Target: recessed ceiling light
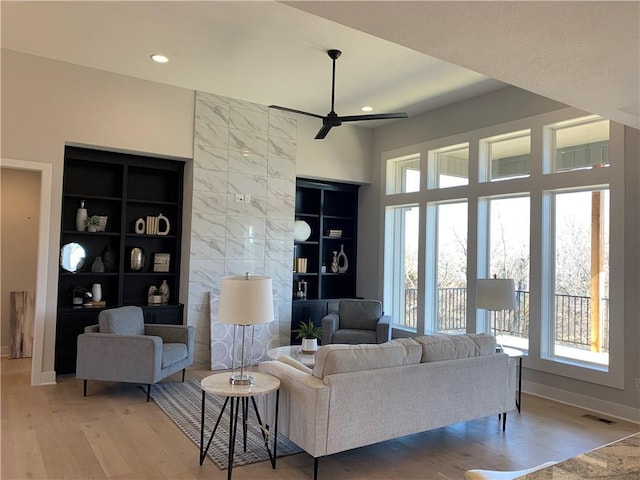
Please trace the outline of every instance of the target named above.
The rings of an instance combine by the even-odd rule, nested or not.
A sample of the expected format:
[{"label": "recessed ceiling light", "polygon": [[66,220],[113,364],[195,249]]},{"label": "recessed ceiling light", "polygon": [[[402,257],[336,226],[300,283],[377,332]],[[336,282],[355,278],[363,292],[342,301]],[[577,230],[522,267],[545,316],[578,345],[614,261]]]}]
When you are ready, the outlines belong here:
[{"label": "recessed ceiling light", "polygon": [[169,58],[163,55],[159,54],[153,54],[152,56],[151,54],[151,58],[154,62],[161,63],[167,63],[169,60]]},{"label": "recessed ceiling light", "polygon": [[360,109],[365,112],[369,112],[373,111],[373,107],[369,106],[364,106]]}]

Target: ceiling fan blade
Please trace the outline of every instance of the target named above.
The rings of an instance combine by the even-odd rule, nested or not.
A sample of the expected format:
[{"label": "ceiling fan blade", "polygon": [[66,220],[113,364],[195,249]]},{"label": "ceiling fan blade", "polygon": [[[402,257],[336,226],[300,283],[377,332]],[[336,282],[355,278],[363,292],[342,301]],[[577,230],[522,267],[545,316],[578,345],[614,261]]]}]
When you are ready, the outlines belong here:
[{"label": "ceiling fan blade", "polygon": [[339,118],[342,122],[357,121],[368,120],[391,119],[404,118],[408,118],[407,113],[403,112],[398,112],[396,113],[367,114],[363,115],[341,116]]},{"label": "ceiling fan blade", "polygon": [[320,129],[315,137],[315,139],[324,139],[330,130],[331,130],[332,126],[328,125],[322,125],[324,126]]},{"label": "ceiling fan blade", "polygon": [[300,114],[314,117],[318,118],[323,119],[324,117],[320,115],[299,110],[279,106],[275,105],[269,105],[269,108],[272,108],[284,111]]}]

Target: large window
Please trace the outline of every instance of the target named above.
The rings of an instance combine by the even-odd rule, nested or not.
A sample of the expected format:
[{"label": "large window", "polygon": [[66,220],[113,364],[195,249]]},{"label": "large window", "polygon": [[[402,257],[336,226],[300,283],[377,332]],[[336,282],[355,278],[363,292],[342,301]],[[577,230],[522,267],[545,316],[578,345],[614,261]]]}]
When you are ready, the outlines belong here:
[{"label": "large window", "polygon": [[385,221],[385,273],[385,294],[384,299],[385,311],[389,311],[395,324],[403,328],[416,329],[417,325],[418,297],[419,286],[418,273],[418,245],[419,223],[419,206],[400,206],[387,209]]},{"label": "large window", "polygon": [[[396,325],[419,333],[495,332],[489,318],[500,320],[500,343],[525,350],[534,369],[619,387],[623,381],[622,363],[624,304],[624,222],[619,212],[624,208],[624,173],[616,159],[624,152],[623,128],[595,115],[580,117],[577,110],[568,109],[420,144],[387,154],[383,169],[387,187],[380,194],[385,211],[384,310],[392,313]],[[490,316],[475,306],[476,279],[495,277],[515,280],[517,309]]]},{"label": "large window", "polygon": [[550,194],[554,213],[553,235],[551,241],[554,248],[555,266],[554,270],[553,299],[550,303],[553,309],[549,340],[551,346],[548,350],[548,355],[608,365],[609,297],[609,189],[594,189],[586,191],[554,192]]},{"label": "large window", "polygon": [[454,203],[441,203],[430,205],[427,222],[435,226],[435,231],[429,231],[429,236],[435,239],[435,247],[427,251],[428,264],[435,265],[435,269],[427,268],[435,278],[435,290],[427,295],[427,304],[434,305],[432,310],[427,309],[429,318],[426,330],[444,333],[465,333],[467,325],[467,216],[467,202],[456,202]]},{"label": "large window", "polygon": [[520,197],[492,198],[486,200],[489,222],[488,231],[489,235],[488,270],[485,274],[487,278],[492,277],[513,279],[516,287],[516,309],[497,312],[492,316],[492,322],[498,322],[500,325],[492,324],[493,331],[498,327],[501,336],[497,339],[502,345],[517,347],[528,351],[529,323],[529,304],[530,300],[529,277],[530,245],[530,200],[528,196],[518,196]]}]

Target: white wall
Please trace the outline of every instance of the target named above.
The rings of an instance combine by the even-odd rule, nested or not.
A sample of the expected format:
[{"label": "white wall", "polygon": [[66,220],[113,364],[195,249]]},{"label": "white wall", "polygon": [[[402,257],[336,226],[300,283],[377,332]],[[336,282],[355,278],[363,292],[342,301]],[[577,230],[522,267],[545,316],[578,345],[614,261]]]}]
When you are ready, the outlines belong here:
[{"label": "white wall", "polygon": [[[53,378],[59,241],[64,144],[82,145],[186,160],[186,176],[193,175],[194,91],[146,81],[2,49],[1,67],[2,157],[52,164],[52,183],[50,204],[50,240],[47,258],[43,259],[48,265],[47,292],[44,332],[44,349],[40,369],[47,378]],[[346,124],[330,134],[322,145],[325,153],[317,154],[317,143],[304,141],[298,148],[297,176],[320,176],[345,181],[366,181],[369,177],[369,152],[356,150],[363,142],[347,140],[363,136],[366,145],[368,132]],[[314,124],[297,128],[300,139],[312,139],[320,125]],[[185,178],[185,208],[191,208],[193,178]],[[187,304],[188,294],[187,275],[182,274],[181,301]],[[189,252],[183,248],[183,265],[188,265]],[[183,232],[190,232],[190,226],[185,223]],[[349,129],[356,129],[356,133],[349,135]],[[342,129],[344,134],[332,135]]]}]

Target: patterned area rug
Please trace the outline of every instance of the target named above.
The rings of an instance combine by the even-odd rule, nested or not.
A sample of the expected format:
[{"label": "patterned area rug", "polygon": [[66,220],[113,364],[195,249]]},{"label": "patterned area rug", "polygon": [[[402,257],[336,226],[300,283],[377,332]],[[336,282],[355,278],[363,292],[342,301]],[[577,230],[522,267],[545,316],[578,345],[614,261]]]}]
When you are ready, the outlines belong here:
[{"label": "patterned area rug", "polygon": [[[155,402],[194,443],[199,450],[200,440],[201,405],[202,398],[199,380],[192,381],[160,383],[153,385],[151,391],[151,396]],[[233,467],[269,460],[269,456],[250,401],[249,427],[247,434],[247,452],[243,452],[241,426],[239,421],[235,446]],[[229,404],[226,409],[207,453],[208,457],[222,470],[227,470],[229,431]],[[209,438],[224,402],[225,398],[207,394],[205,408],[205,445]],[[302,452],[299,447],[278,432],[277,456],[282,457]],[[270,447],[273,452],[273,442]],[[264,417],[263,411],[259,413]]]}]

